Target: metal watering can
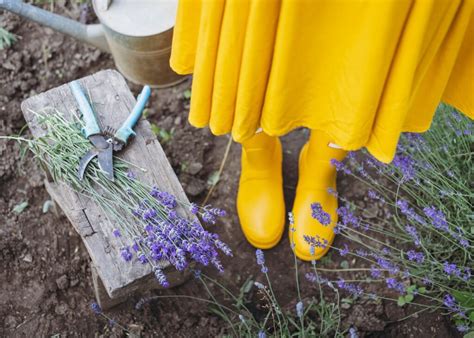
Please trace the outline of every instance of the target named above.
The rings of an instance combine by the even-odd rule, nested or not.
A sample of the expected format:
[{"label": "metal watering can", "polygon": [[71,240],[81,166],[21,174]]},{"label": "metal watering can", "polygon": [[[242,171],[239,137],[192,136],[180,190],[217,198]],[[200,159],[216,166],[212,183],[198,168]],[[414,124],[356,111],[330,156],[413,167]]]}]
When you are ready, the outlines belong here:
[{"label": "metal watering can", "polygon": [[25,3],[20,0],[0,0],[0,9],[4,9],[95,46],[104,51],[111,53],[117,67],[122,74],[132,82],[159,88],[171,86],[185,79],[171,70],[169,62],[173,29],[177,6],[177,0],[92,0],[94,10],[101,24],[86,25]]}]

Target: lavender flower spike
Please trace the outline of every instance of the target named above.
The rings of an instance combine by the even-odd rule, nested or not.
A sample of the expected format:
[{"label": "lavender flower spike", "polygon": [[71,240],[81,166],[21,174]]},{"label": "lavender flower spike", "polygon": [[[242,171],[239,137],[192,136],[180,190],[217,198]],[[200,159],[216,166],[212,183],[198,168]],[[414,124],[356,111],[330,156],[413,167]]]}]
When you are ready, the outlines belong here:
[{"label": "lavender flower spike", "polygon": [[119,230],[118,229],[114,229],[112,233],[113,233],[114,237],[119,238],[117,237],[121,237],[121,234]]},{"label": "lavender flower spike", "polygon": [[257,249],[256,252],[256,256],[257,264],[261,266],[261,271],[262,273],[266,273],[268,272],[268,268],[265,265],[265,261],[263,251],[259,249]]},{"label": "lavender flower spike", "polygon": [[312,213],[312,217],[317,220],[323,225],[328,226],[331,222],[331,218],[329,214],[323,210],[323,209],[320,203],[312,203],[311,206]]},{"label": "lavender flower spike", "polygon": [[337,172],[341,171],[345,173],[346,174],[351,174],[351,171],[341,162],[335,159],[331,159],[330,161],[331,165],[333,165],[336,169]]},{"label": "lavender flower spike", "polygon": [[261,249],[257,249],[256,252],[256,257],[258,266],[259,265],[263,265],[265,264],[265,260],[263,252]]},{"label": "lavender flower spike", "polygon": [[161,269],[157,267],[156,266],[154,270],[155,276],[161,285],[166,288],[169,287],[169,283],[166,278],[166,277]]}]

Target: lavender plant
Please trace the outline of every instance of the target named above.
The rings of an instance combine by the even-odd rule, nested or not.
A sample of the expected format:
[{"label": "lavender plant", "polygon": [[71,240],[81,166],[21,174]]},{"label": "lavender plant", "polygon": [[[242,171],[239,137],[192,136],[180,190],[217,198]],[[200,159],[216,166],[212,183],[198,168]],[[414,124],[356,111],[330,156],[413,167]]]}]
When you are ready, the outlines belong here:
[{"label": "lavender plant", "polygon": [[[141,309],[143,305],[153,300],[164,298],[173,298],[199,301],[209,305],[209,311],[221,317],[227,324],[224,330],[235,337],[257,337],[261,338],[270,337],[344,337],[345,331],[341,329],[340,324],[341,319],[339,303],[339,292],[332,282],[327,280],[321,281],[321,283],[330,287],[335,295],[336,303],[327,302],[324,297],[323,288],[319,288],[320,296],[302,300],[298,275],[298,262],[295,255],[294,265],[296,279],[294,292],[298,302],[292,307],[281,307],[277,296],[273,290],[272,283],[266,263],[263,251],[258,249],[256,253],[256,262],[263,275],[264,282],[255,281],[250,277],[243,285],[238,296],[217,280],[210,277],[199,270],[194,269],[194,278],[200,282],[210,299],[196,297],[184,295],[159,295],[140,300],[136,305],[136,309]],[[211,291],[209,284],[215,285],[233,303],[224,305]],[[261,310],[254,310],[256,303],[248,300],[245,295],[253,289],[257,291]],[[318,276],[318,270],[314,261],[313,264],[314,273]],[[250,302],[253,306],[251,311],[247,306]],[[351,335],[352,338],[358,335]]]},{"label": "lavender plant", "polygon": [[[94,159],[88,168],[84,180],[80,181],[76,174],[80,156],[89,150],[90,142],[82,136],[80,121],[69,122],[58,112],[47,114],[36,114],[40,124],[48,130],[45,136],[34,140],[17,137],[9,137],[24,143],[44,168],[50,172],[54,181],[66,183],[76,191],[88,197],[103,209],[106,217],[116,226],[110,235],[121,242],[120,255],[124,261],[135,261],[152,266],[157,279],[163,287],[170,286],[159,262],[164,260],[169,261],[177,270],[183,271],[191,261],[207,266],[212,265],[222,272],[223,267],[219,259],[218,250],[231,257],[231,249],[214,234],[204,229],[199,221],[199,217],[206,223],[215,224],[219,217],[225,216],[225,211],[208,206],[200,207],[192,203],[180,201],[168,192],[140,181],[130,169],[134,165],[118,157],[114,158],[115,182],[108,181]],[[183,214],[186,208],[195,216],[190,220]]]},{"label": "lavender plant", "polygon": [[[332,281],[319,279],[318,271],[315,260],[312,264],[314,275],[318,279],[319,297],[313,297],[309,299],[302,299],[299,277],[298,261],[293,251],[295,275],[295,294],[297,301],[293,308],[283,307],[279,303],[278,298],[273,289],[268,267],[262,250],[256,249],[256,262],[264,276],[265,283],[248,279],[239,297],[236,296],[224,286],[217,281],[197,271],[195,275],[203,284],[209,295],[218,307],[214,312],[226,320],[235,336],[242,337],[255,337],[264,338],[268,336],[277,337],[344,337],[345,331],[341,329],[341,319],[339,299],[339,291],[334,285]],[[259,318],[244,305],[243,294],[248,287],[250,281],[256,289],[262,303],[265,314]],[[234,300],[233,310],[219,304],[206,285],[206,282],[211,282],[219,287]],[[322,285],[328,286],[332,291],[334,295],[331,299],[336,299],[335,303],[327,302],[324,297]],[[289,213],[290,230],[294,231],[292,214]]]},{"label": "lavender plant", "polygon": [[[355,256],[359,264],[367,265],[368,281],[382,281],[387,288],[399,295],[397,301],[400,307],[410,302],[423,308],[418,312],[439,309],[452,315],[459,331],[466,332],[474,329],[474,284],[471,277],[474,233],[473,220],[472,164],[473,154],[472,121],[461,115],[449,106],[441,104],[430,130],[424,134],[404,134],[401,138],[394,161],[389,165],[384,165],[365,152],[361,154],[350,153],[344,162],[332,161],[339,173],[350,176],[364,186],[367,192],[365,206],[339,195],[341,205],[337,211],[339,220],[334,231],[348,241],[334,248],[341,255]],[[337,286],[357,297],[384,298],[383,295],[369,294],[361,284],[349,283],[341,278]],[[367,208],[374,205],[379,210],[385,210],[384,214],[371,215]],[[311,244],[324,245],[314,239],[307,239]],[[426,301],[417,303],[415,297]],[[364,270],[359,268],[345,270]]]}]

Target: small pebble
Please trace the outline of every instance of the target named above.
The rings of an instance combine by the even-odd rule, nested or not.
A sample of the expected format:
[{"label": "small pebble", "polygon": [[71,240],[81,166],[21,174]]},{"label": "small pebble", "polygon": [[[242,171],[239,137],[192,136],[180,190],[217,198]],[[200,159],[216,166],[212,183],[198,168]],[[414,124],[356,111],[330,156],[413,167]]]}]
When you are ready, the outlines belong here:
[{"label": "small pebble", "polygon": [[56,278],[56,282],[58,289],[63,290],[67,289],[67,288],[69,285],[69,281],[66,275],[63,275],[57,279]]},{"label": "small pebble", "polygon": [[23,257],[23,261],[28,262],[26,263],[31,263],[33,261],[32,256],[30,253],[28,253]]},{"label": "small pebble", "polygon": [[186,170],[189,174],[194,175],[195,175],[200,172],[203,167],[203,164],[198,162],[193,162],[188,166]]}]

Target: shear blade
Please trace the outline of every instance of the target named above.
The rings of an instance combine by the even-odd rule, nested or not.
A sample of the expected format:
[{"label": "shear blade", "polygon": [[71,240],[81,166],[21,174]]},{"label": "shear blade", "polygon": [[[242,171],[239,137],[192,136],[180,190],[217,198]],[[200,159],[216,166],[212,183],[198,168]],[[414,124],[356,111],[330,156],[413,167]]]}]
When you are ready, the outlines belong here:
[{"label": "shear blade", "polygon": [[90,150],[82,157],[81,158],[79,162],[78,173],[78,177],[82,182],[84,175],[85,171],[88,165],[93,158],[99,154],[98,150],[94,148]]},{"label": "shear blade", "polygon": [[111,181],[114,181],[113,160],[113,146],[111,145],[105,149],[101,150],[98,154],[98,161],[100,169],[104,172],[105,176]]}]

